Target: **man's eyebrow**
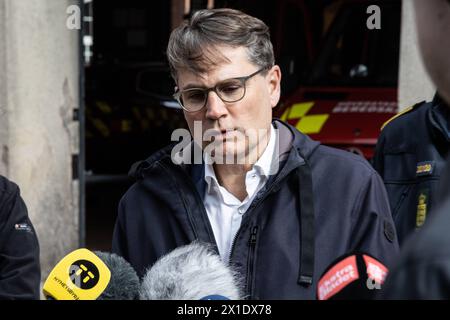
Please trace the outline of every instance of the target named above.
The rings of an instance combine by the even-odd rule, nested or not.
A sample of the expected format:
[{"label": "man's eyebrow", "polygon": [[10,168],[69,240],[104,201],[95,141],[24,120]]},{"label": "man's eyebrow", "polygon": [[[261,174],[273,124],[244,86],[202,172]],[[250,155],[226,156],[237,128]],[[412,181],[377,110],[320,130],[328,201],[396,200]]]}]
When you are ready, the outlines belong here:
[{"label": "man's eyebrow", "polygon": [[192,84],[188,84],[182,88],[180,88],[180,92],[181,91],[189,89],[204,89],[208,88],[204,85]]},{"label": "man's eyebrow", "polygon": [[[194,89],[192,88],[199,89],[205,89],[210,88],[204,85],[194,84],[188,84],[182,88],[179,88],[180,90],[181,91],[189,89]],[[245,77],[229,77],[231,78],[226,78],[216,82],[215,85],[216,87],[216,85],[230,80],[243,78]]]}]

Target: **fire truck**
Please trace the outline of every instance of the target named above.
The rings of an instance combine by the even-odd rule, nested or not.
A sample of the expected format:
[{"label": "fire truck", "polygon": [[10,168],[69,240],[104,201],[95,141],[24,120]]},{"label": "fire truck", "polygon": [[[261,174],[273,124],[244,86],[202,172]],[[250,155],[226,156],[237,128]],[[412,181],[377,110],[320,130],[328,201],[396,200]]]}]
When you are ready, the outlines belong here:
[{"label": "fire truck", "polygon": [[[369,29],[366,24],[369,15],[366,10],[370,4],[366,1],[341,1],[334,4],[329,13],[324,9],[324,26],[329,26],[322,42],[320,52],[305,76],[289,94],[283,96],[282,102],[275,112],[275,116],[286,121],[313,139],[330,146],[344,149],[359,154],[369,160],[373,157],[374,150],[382,125],[398,112],[397,99],[397,88],[401,2],[395,1],[369,2],[379,6],[381,20],[380,29]],[[290,69],[286,68],[289,77]],[[282,41],[291,41],[289,38]]]}]

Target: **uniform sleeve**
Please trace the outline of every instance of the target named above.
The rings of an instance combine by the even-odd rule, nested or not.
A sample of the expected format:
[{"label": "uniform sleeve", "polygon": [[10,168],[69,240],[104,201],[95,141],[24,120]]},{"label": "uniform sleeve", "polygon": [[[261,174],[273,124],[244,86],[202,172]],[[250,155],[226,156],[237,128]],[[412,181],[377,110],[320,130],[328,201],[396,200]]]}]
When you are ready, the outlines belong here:
[{"label": "uniform sleeve", "polygon": [[373,170],[369,180],[363,188],[361,188],[352,215],[352,233],[351,240],[352,246],[351,251],[365,252],[377,259],[389,268],[395,261],[398,255],[399,249],[395,227],[391,216],[387,194],[383,183],[380,176]]},{"label": "uniform sleeve", "polygon": [[35,230],[28,216],[26,205],[20,196],[20,192],[18,187],[12,184],[4,190],[0,184],[0,299],[39,299],[40,295],[40,280],[39,245]]}]

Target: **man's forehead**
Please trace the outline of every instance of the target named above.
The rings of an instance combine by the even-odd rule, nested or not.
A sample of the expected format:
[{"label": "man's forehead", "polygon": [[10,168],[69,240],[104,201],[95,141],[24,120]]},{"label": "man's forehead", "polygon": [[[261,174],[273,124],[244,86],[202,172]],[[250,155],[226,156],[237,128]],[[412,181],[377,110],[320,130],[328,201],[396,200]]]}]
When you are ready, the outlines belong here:
[{"label": "man's forehead", "polygon": [[180,87],[183,86],[188,85],[192,82],[199,83],[215,82],[225,80],[230,78],[243,76],[244,70],[253,71],[254,64],[249,60],[247,56],[241,57],[237,55],[232,56],[226,54],[227,61],[223,61],[214,65],[209,65],[205,71],[206,72],[196,72],[188,68],[183,68],[177,71],[177,82]]},{"label": "man's forehead", "polygon": [[214,69],[223,65],[231,63],[235,61],[245,61],[249,60],[248,49],[242,46],[236,47],[229,46],[223,45],[217,45],[215,46],[209,46],[201,49],[199,52],[192,56],[186,57],[184,59],[186,62],[185,69],[191,70],[202,71],[210,71]]}]

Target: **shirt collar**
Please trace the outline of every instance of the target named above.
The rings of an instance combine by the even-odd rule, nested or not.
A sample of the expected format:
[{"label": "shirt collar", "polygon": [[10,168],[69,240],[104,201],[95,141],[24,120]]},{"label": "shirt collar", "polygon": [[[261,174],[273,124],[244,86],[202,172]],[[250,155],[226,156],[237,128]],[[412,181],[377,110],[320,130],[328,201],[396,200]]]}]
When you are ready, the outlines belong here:
[{"label": "shirt collar", "polygon": [[205,180],[207,184],[207,192],[210,193],[210,190],[213,183],[218,186],[219,184],[216,177],[213,166],[212,164],[208,164],[208,163],[205,158],[209,156],[205,153],[204,154],[204,163],[205,168],[204,172],[205,176]]},{"label": "shirt collar", "polygon": [[253,170],[257,170],[258,173],[268,178],[272,173],[273,175],[272,168],[273,163],[275,160],[275,154],[277,143],[277,134],[275,128],[271,124],[270,130],[270,134],[269,141],[266,148],[261,156],[253,166]]}]

